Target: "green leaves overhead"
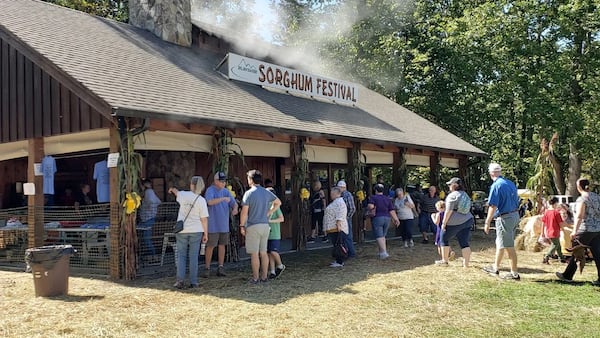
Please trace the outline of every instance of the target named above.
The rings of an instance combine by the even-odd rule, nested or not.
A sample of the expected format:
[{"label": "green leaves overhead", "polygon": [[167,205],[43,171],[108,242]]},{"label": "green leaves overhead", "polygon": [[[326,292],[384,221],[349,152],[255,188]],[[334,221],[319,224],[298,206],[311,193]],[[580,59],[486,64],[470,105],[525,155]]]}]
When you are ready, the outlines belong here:
[{"label": "green leaves overhead", "polygon": [[[600,126],[598,115],[600,84],[599,64],[600,14],[598,1],[589,0],[451,1],[435,1],[417,0],[413,2],[379,0],[369,1],[342,2],[319,8],[335,15],[323,28],[340,34],[318,45],[322,56],[335,61],[329,64],[350,79],[364,83],[488,152],[493,160],[501,162],[522,187],[534,173],[540,140],[558,131],[559,141],[555,153],[566,171],[569,143],[575,144],[584,160],[584,171],[600,178],[596,146],[600,140],[597,131]],[[361,13],[347,31],[331,29],[344,18],[339,17],[340,9],[348,7],[350,2]],[[305,39],[306,46],[314,45],[315,39]],[[295,46],[303,42],[295,40]]]}]

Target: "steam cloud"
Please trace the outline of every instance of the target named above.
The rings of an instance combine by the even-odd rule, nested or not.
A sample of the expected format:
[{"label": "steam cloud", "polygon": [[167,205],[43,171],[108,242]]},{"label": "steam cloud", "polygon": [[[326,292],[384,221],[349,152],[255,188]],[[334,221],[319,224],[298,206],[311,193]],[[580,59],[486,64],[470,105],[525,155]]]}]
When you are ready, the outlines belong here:
[{"label": "steam cloud", "polygon": [[[308,70],[312,73],[343,79],[347,79],[346,75],[334,73],[336,60],[326,60],[318,48],[334,41],[339,37],[349,33],[357,22],[369,18],[374,14],[365,8],[363,0],[333,1],[327,1],[320,6],[313,8],[298,31],[289,36],[290,40],[281,42],[277,40],[284,29],[283,25],[288,14],[284,12],[278,0],[240,0],[234,1],[192,0],[192,20],[201,24],[203,28],[213,29],[212,33],[226,35],[241,53],[247,51],[249,55],[258,58],[269,56],[275,63],[299,69]],[[413,0],[387,0],[393,6],[407,10],[413,5]],[[256,43],[261,40],[265,43]]]}]

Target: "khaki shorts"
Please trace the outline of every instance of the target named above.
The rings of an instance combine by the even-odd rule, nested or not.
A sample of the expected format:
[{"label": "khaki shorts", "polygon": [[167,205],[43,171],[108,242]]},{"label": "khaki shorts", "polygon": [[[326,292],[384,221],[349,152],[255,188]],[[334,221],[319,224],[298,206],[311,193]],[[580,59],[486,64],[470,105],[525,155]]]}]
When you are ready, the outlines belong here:
[{"label": "khaki shorts", "polygon": [[496,248],[513,248],[517,229],[520,220],[518,212],[514,212],[502,216],[498,216],[495,223],[496,229]]},{"label": "khaki shorts", "polygon": [[227,245],[229,241],[229,232],[221,232],[217,233],[209,233],[208,236],[208,240],[206,244],[206,246],[211,247],[215,247],[219,245]]},{"label": "khaki shorts", "polygon": [[245,245],[247,254],[250,254],[262,252],[267,252],[267,247],[268,239],[270,231],[270,226],[267,224],[255,224],[246,228],[246,236]]}]

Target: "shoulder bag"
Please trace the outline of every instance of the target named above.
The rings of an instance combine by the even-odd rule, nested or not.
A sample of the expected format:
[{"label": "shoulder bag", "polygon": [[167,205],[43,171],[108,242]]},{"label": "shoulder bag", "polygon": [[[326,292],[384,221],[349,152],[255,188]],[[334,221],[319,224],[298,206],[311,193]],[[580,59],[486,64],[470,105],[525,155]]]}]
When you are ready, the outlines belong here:
[{"label": "shoulder bag", "polygon": [[334,243],[334,245],[332,253],[333,258],[341,260],[345,260],[348,256],[348,250],[342,239],[342,237],[341,233],[338,233],[338,237],[336,243]]},{"label": "shoulder bag", "polygon": [[196,201],[200,195],[197,195],[197,196],[189,210],[184,220],[181,220],[177,221],[173,228],[173,233],[177,233],[181,232],[184,228],[184,224],[188,217],[195,204]]}]

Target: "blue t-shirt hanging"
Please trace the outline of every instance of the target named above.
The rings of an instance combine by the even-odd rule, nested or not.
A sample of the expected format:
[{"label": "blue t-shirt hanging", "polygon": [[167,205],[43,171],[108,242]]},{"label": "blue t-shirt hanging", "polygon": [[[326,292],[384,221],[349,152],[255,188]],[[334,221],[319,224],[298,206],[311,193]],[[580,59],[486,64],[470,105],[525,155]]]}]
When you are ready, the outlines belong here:
[{"label": "blue t-shirt hanging", "polygon": [[53,195],[55,194],[54,185],[54,176],[57,170],[55,160],[52,156],[45,156],[42,160],[41,166],[42,170],[43,178],[43,194]]},{"label": "blue t-shirt hanging", "polygon": [[106,203],[110,201],[110,185],[109,170],[107,166],[107,160],[102,160],[104,161],[97,162],[94,167],[94,171],[93,178],[97,181],[96,190],[97,199],[98,203]]}]

